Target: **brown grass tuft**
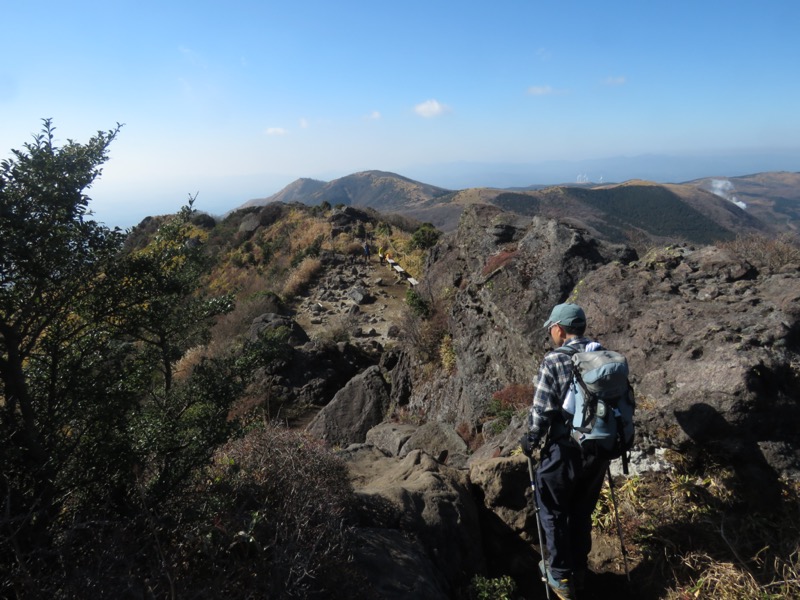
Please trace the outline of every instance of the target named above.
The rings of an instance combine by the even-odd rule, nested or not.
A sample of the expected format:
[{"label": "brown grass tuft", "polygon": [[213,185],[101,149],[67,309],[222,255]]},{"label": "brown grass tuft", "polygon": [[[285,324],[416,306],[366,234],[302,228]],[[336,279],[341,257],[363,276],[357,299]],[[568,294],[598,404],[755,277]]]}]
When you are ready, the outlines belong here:
[{"label": "brown grass tuft", "polygon": [[782,234],[775,238],[768,237],[761,234],[748,234],[738,236],[733,241],[721,242],[717,246],[729,250],[757,267],[766,267],[774,270],[778,270],[787,265],[800,265],[800,243],[795,235],[789,234]]},{"label": "brown grass tuft", "polygon": [[507,249],[501,251],[498,253],[489,257],[485,265],[482,270],[482,276],[486,277],[495,271],[507,265],[517,256],[518,252],[516,249]]},{"label": "brown grass tuft", "polygon": [[292,298],[305,292],[312,281],[321,269],[322,265],[319,259],[311,257],[306,257],[290,274],[283,288],[283,296],[286,298]]}]

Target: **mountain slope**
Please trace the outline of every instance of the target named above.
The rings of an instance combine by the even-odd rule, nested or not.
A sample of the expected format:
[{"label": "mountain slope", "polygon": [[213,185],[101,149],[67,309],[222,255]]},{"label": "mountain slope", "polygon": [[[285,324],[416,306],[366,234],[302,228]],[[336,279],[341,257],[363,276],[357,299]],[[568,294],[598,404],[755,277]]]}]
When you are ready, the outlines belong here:
[{"label": "mountain slope", "polygon": [[732,202],[746,205],[746,211],[779,231],[789,231],[796,232],[800,226],[800,172],[767,172],[738,177],[709,177],[687,182],[686,185],[693,186],[709,191]]},{"label": "mountain slope", "polygon": [[299,179],[269,198],[250,201],[241,207],[263,205],[273,201],[291,202],[296,201],[311,205],[315,205],[327,202],[333,206],[341,204],[372,208],[381,211],[408,211],[422,208],[450,194],[450,190],[423,183],[392,173],[374,170],[370,170],[349,175],[326,183],[309,179]]},{"label": "mountain slope", "polygon": [[521,215],[563,219],[580,224],[595,234],[614,241],[648,240],[661,242],[683,240],[695,243],[705,243],[731,238],[738,234],[756,231],[774,235],[786,231],[797,231],[800,220],[800,173],[765,173],[733,178],[707,178],[681,184],[659,184],[638,180],[609,185],[553,186],[540,189],[514,189],[476,188],[454,191],[423,183],[392,173],[372,170],[356,173],[328,182],[301,178],[269,198],[249,201],[245,206],[263,205],[275,201],[367,207],[383,212],[395,212],[430,222],[444,231],[453,231],[465,206],[479,203],[492,204]]},{"label": "mountain slope", "polygon": [[325,186],[327,182],[308,178],[300,178],[285,187],[280,191],[267,198],[255,199],[248,201],[238,208],[245,208],[253,206],[262,206],[272,202],[282,202],[286,203],[297,202],[303,202],[304,199],[315,193]]},{"label": "mountain slope", "polygon": [[[519,214],[561,219],[581,224],[597,235],[612,241],[623,242],[642,237],[654,240],[681,240],[703,244],[731,238],[741,232],[770,230],[765,225],[732,203],[704,190],[692,186],[664,185],[640,181],[632,181],[617,185],[598,187],[554,187],[536,191],[514,192],[497,191],[480,194],[480,200]],[[453,200],[460,203],[463,197],[459,195]]]}]

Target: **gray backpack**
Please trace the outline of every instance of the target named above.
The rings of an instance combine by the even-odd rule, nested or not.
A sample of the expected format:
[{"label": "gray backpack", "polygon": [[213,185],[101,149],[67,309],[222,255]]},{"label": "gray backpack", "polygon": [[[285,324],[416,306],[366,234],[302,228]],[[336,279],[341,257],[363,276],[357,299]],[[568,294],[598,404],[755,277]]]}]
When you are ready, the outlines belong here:
[{"label": "gray backpack", "polygon": [[626,358],[619,353],[607,350],[579,351],[575,348],[564,346],[555,351],[570,355],[573,366],[573,378],[569,388],[576,398],[572,424],[573,435],[582,445],[592,439],[603,455],[611,459],[623,458],[623,473],[628,474],[628,453],[633,444],[635,429],[634,425],[635,399],[628,378],[629,371]]}]

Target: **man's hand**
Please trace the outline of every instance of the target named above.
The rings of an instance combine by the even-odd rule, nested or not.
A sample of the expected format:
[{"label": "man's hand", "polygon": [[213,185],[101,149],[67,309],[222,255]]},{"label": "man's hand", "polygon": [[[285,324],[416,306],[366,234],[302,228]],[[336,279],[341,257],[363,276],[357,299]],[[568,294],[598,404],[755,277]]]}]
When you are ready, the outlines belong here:
[{"label": "man's hand", "polygon": [[520,438],[519,443],[523,453],[528,457],[532,457],[534,451],[538,448],[539,444],[539,440],[530,433],[526,433]]}]

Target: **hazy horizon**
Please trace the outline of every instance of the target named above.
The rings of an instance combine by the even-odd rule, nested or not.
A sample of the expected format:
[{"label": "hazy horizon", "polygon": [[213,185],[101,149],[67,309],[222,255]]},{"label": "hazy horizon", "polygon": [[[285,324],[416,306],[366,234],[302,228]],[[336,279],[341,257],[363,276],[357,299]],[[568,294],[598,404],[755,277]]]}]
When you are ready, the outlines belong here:
[{"label": "hazy horizon", "polygon": [[800,171],[800,115],[796,109],[800,79],[791,76],[800,48],[794,25],[800,21],[800,4],[741,1],[734,6],[680,1],[665,4],[624,1],[604,5],[584,0],[562,3],[508,1],[490,6],[478,1],[381,4],[363,1],[282,3],[240,0],[229,3],[54,1],[5,5],[6,30],[0,40],[0,50],[11,59],[0,65],[0,160],[40,131],[42,118],[53,118],[57,141],[86,141],[93,133],[124,123],[100,180],[89,192],[98,221],[127,227],[150,215],[175,212],[190,194],[198,193],[198,208],[219,215],[251,199],[270,196],[301,176],[329,180],[366,170],[384,170],[446,188],[483,186],[508,187],[636,178],[673,183],[706,176],[731,177],[766,171]]}]

